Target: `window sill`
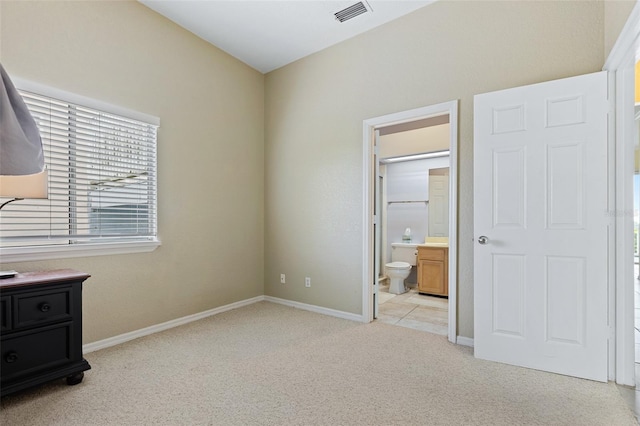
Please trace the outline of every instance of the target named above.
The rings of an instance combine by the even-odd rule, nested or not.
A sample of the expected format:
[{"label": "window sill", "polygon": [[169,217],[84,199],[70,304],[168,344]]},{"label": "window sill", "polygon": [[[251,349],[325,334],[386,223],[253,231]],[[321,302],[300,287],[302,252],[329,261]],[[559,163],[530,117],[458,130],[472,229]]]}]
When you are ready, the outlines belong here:
[{"label": "window sill", "polygon": [[0,258],[3,263],[34,261],[69,258],[137,253],[151,252],[161,245],[158,239],[151,241],[121,242],[80,244],[49,246],[18,247],[0,248]]}]

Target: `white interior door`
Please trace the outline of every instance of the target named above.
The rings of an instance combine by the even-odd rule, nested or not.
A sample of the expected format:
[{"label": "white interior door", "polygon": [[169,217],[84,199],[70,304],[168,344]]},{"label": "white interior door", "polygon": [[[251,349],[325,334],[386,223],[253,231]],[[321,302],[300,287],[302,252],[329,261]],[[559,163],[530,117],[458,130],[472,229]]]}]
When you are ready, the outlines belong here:
[{"label": "white interior door", "polygon": [[443,169],[435,169],[444,173],[438,174],[433,174],[434,169],[430,170],[428,186],[429,192],[428,217],[428,235],[434,237],[449,237],[449,176],[447,167],[445,174]]},{"label": "white interior door", "polygon": [[607,225],[607,72],[592,74],[479,95],[474,98],[474,342],[475,357],[600,381],[607,381]]}]

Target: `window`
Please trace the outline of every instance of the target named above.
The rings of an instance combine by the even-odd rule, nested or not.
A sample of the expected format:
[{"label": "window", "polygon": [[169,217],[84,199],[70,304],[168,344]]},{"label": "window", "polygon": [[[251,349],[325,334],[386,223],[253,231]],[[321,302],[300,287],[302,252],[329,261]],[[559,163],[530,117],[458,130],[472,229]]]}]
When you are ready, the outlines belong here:
[{"label": "window", "polygon": [[[0,212],[0,238],[3,261],[87,255],[87,250],[109,248],[109,253],[118,247],[126,247],[123,252],[152,250],[157,244],[157,197],[156,150],[158,119],[52,89],[32,90],[33,84],[16,80],[15,84],[26,103],[39,128],[43,143],[46,164],[49,174],[49,196],[47,200],[27,199],[10,204]],[[13,254],[32,254],[43,251],[49,254],[24,258],[6,259]],[[58,255],[62,251],[75,252],[70,255]],[[44,94],[48,91],[55,95]]]}]

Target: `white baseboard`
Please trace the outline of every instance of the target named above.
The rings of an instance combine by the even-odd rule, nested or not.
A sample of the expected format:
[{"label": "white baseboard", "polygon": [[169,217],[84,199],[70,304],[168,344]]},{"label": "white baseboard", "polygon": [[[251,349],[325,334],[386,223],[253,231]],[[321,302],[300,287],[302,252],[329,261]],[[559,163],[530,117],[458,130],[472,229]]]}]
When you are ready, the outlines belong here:
[{"label": "white baseboard", "polygon": [[362,316],[355,314],[289,300],[268,296],[258,296],[253,298],[244,300],[202,312],[190,315],[165,322],[105,339],[83,345],[83,354],[88,353],[120,344],[141,337],[162,331],[202,319],[207,317],[238,308],[262,301],[267,301],[326,315],[359,322],[362,322]]},{"label": "white baseboard", "polygon": [[83,345],[83,353],[87,353],[113,346],[141,337],[182,325],[224,312],[265,300],[265,296],[258,296],[253,298],[244,300],[219,307],[213,309],[179,318],[137,330],[101,340]]},{"label": "white baseboard", "polygon": [[[227,311],[245,306],[262,301],[267,301],[321,314],[358,322],[364,322],[361,315],[341,311],[270,296],[256,296],[256,297],[240,301],[195,314],[190,315],[165,322],[105,339],[83,345],[83,354],[88,353],[120,344],[141,337],[162,331],[195,321]],[[460,345],[474,347],[474,339],[462,336],[457,336],[456,343]]]},{"label": "white baseboard", "polygon": [[264,300],[267,301],[284,305],[321,314],[359,322],[363,322],[362,315],[355,314],[309,304],[279,298],[270,296],[264,296]]},{"label": "white baseboard", "polygon": [[462,336],[457,336],[457,344],[465,346],[474,347],[474,340],[475,339]]}]

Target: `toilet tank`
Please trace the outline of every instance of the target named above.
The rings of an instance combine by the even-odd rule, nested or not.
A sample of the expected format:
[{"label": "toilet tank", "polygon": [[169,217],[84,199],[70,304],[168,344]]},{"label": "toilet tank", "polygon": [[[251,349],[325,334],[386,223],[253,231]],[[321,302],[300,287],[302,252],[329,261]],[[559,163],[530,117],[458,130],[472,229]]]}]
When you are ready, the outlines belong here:
[{"label": "toilet tank", "polygon": [[410,265],[415,266],[417,258],[417,244],[403,243],[392,243],[392,249],[391,258],[392,262],[400,261],[409,263]]}]

